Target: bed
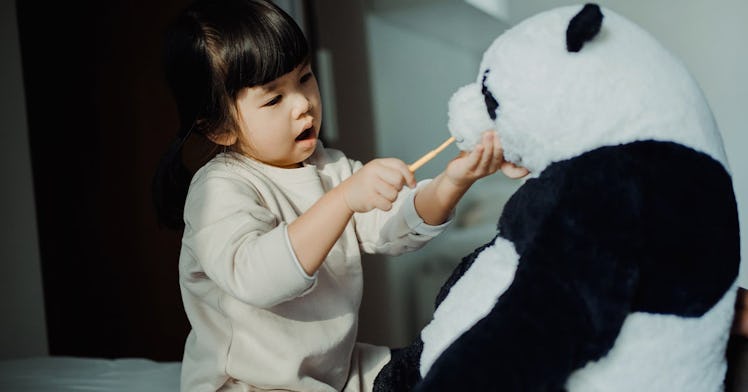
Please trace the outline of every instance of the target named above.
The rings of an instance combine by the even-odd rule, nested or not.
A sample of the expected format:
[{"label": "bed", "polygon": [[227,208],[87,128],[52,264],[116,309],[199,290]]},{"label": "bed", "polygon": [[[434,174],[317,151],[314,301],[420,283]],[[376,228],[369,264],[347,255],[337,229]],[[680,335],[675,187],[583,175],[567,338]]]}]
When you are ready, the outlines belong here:
[{"label": "bed", "polygon": [[180,362],[157,362],[143,358],[108,359],[50,356],[5,360],[0,361],[0,391],[27,392],[79,392],[83,391],[110,392],[179,392]]}]

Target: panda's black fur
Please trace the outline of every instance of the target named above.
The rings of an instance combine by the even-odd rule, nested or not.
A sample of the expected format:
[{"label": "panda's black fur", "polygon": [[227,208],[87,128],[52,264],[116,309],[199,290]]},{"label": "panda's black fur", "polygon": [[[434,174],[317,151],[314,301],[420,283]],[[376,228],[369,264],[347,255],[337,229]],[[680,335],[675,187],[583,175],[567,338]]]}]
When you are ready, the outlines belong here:
[{"label": "panda's black fur", "polygon": [[[514,243],[520,259],[514,281],[489,314],[464,334],[441,355],[415,390],[442,391],[561,391],[569,374],[586,363],[604,356],[612,346],[626,316],[632,312],[668,314],[686,317],[699,317],[716,304],[736,278],[740,259],[737,214],[731,179],[722,166],[707,155],[671,142],[643,141],[595,150],[576,158],[551,165],[537,178],[528,180],[509,200],[499,222],[500,235]],[[379,390],[410,390],[421,377],[411,361],[422,345],[420,341],[395,356],[379,376]],[[489,242],[465,258],[439,292],[436,305],[440,303]]]}]

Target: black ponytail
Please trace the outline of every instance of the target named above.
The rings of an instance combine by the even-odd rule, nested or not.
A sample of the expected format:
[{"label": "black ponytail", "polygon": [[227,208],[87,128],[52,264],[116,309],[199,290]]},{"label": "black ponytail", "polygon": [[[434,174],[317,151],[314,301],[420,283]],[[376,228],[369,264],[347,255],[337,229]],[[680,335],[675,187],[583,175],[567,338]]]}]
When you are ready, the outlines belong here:
[{"label": "black ponytail", "polygon": [[183,144],[183,139],[178,137],[171,144],[169,148],[161,158],[152,182],[152,190],[153,200],[159,219],[159,223],[171,229],[178,230],[184,228],[183,213],[183,209],[192,175],[181,161],[181,148]]}]

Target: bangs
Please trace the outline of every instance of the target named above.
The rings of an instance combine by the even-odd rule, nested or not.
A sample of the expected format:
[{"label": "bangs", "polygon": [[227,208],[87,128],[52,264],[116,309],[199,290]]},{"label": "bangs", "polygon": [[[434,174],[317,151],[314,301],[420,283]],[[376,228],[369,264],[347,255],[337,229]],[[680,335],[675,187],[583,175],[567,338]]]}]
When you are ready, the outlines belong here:
[{"label": "bangs", "polygon": [[225,49],[229,51],[227,58],[228,71],[227,75],[234,75],[235,78],[227,80],[226,90],[234,97],[242,88],[263,85],[276,79],[291,71],[299,65],[309,60],[310,49],[307,41],[298,25],[286,13],[248,13],[253,16],[245,19],[239,26],[235,42],[238,47]]}]

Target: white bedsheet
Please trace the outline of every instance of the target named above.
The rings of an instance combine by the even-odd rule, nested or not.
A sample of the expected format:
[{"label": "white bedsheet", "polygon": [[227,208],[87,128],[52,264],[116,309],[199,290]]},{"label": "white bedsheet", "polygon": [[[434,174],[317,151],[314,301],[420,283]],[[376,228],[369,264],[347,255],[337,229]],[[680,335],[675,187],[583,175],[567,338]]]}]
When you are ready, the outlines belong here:
[{"label": "white bedsheet", "polygon": [[180,364],[176,362],[157,362],[145,359],[133,358],[111,360],[107,359],[69,357],[57,357],[53,356],[0,361],[0,391],[6,392],[91,392],[95,391],[110,392],[179,392]]}]

